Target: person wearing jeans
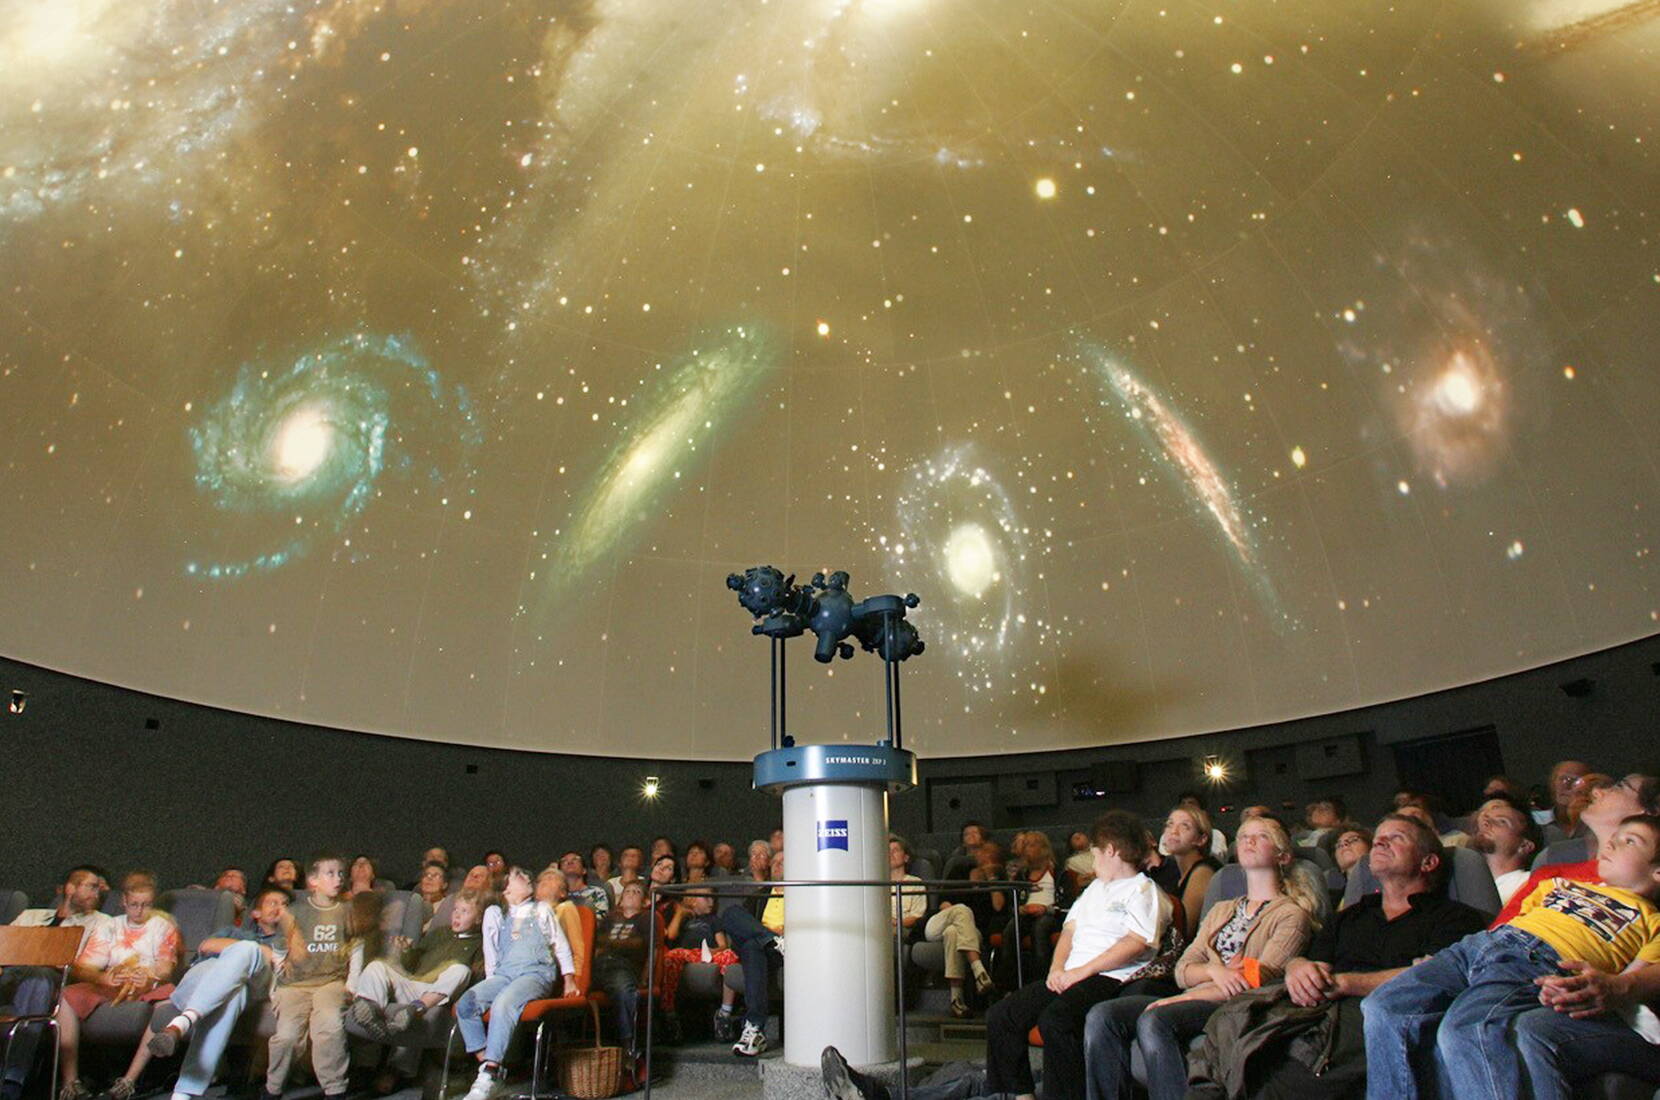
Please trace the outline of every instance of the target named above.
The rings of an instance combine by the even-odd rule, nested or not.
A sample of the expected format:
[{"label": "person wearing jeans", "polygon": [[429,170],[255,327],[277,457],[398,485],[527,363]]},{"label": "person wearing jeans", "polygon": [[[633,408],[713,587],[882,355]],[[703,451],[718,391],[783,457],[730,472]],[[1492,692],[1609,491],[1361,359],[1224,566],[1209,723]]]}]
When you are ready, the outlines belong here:
[{"label": "person wearing jeans", "polygon": [[1247,895],[1216,903],[1204,917],[1195,938],[1177,962],[1173,973],[1183,993],[1162,999],[1129,993],[1091,1008],[1084,1030],[1089,1100],[1114,1100],[1131,1092],[1131,1044],[1139,1044],[1143,1056],[1147,1089],[1153,1100],[1180,1100],[1187,1091],[1187,1048],[1223,1001],[1280,976],[1288,962],[1307,946],[1319,900],[1301,878],[1288,873],[1296,852],[1283,825],[1271,818],[1251,818],[1242,825],[1236,838],[1238,859],[1246,874]]},{"label": "person wearing jeans", "polygon": [[744,906],[736,905],[718,913],[715,923],[716,930],[725,934],[743,969],[745,1009],[744,1031],[737,1041],[740,1046],[758,1036],[760,1049],[765,1047],[764,1030],[768,1015],[770,976],[775,956],[781,964],[782,939],[770,930]]},{"label": "person wearing jeans", "polygon": [[1139,871],[1150,846],[1141,819],[1124,811],[1109,811],[1092,828],[1091,844],[1095,859],[1095,879],[1070,910],[1047,976],[1023,987],[992,1007],[986,1018],[986,1090],[1032,1097],[1036,1091],[1027,1046],[1027,1034],[1035,1024],[1044,1040],[1044,1100],[1080,1100],[1085,1094],[1084,1021],[1093,1006],[1118,994],[1123,982],[1154,956],[1173,908],[1166,895]]},{"label": "person wearing jeans", "polygon": [[291,895],[283,888],[267,885],[256,895],[245,925],[222,928],[199,944],[197,962],[187,971],[168,1001],[158,1004],[147,1032],[123,1077],[128,1083],[122,1091],[130,1094],[151,1058],[170,1056],[189,1039],[173,1094],[174,1100],[205,1095],[242,1012],[251,1001],[268,998],[276,971],[287,954],[286,923]]},{"label": "person wearing jeans", "polygon": [[1660,816],[1637,814],[1625,819],[1600,850],[1595,881],[1549,878],[1538,883],[1506,924],[1469,936],[1376,989],[1364,1003],[1368,1096],[1380,1100],[1407,1100],[1437,1090],[1447,1096],[1509,1098],[1525,1093],[1521,1053],[1512,1030],[1518,1018],[1539,1005],[1541,980],[1560,975],[1566,962],[1588,965],[1606,973],[1619,973],[1634,961],[1660,962],[1660,912],[1654,901],[1660,894]]},{"label": "person wearing jeans", "polygon": [[[485,916],[483,932],[486,978],[463,993],[454,1006],[457,1023],[466,1050],[480,1060],[480,1071],[465,1100],[485,1100],[496,1090],[502,1062],[523,1010],[531,1001],[550,996],[556,980],[563,974],[563,995],[576,997],[575,964],[568,940],[551,906],[533,899],[532,877],[523,867],[513,866],[506,871],[502,894],[505,910],[493,907]],[[483,1016],[489,1014],[488,1029]]]}]

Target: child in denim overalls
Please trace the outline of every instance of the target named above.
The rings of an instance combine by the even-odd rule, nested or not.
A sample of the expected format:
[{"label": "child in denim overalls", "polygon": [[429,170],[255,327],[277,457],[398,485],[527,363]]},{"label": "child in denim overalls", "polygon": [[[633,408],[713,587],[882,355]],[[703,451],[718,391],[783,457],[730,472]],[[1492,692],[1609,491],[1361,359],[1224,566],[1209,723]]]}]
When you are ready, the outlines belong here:
[{"label": "child in denim overalls", "polygon": [[[486,912],[482,933],[487,978],[464,993],[456,1003],[455,1014],[466,1049],[480,1058],[481,1069],[465,1100],[487,1100],[501,1076],[501,1064],[523,1009],[529,1002],[551,996],[557,979],[563,975],[563,996],[576,996],[575,966],[569,942],[549,905],[532,900],[532,878],[523,867],[509,868],[502,891],[504,905]],[[482,1018],[489,1011],[488,1031]]]}]

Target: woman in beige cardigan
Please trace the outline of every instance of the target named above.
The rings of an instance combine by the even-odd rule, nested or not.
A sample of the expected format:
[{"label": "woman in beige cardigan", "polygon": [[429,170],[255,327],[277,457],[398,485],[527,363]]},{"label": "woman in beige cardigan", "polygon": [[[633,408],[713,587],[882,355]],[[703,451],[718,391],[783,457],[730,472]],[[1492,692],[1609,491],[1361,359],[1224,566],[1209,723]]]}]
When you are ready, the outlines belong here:
[{"label": "woman in beige cardigan", "polygon": [[1186,1048],[1221,1002],[1252,987],[1281,978],[1285,964],[1302,950],[1313,932],[1317,899],[1290,870],[1294,856],[1292,842],[1281,825],[1273,819],[1253,818],[1242,825],[1237,836],[1237,860],[1246,872],[1247,895],[1217,902],[1199,925],[1198,933],[1177,962],[1174,975],[1182,992],[1166,998],[1123,996],[1096,1006],[1088,1015],[1085,1031],[1085,1057],[1088,1070],[1088,1100],[1111,1100],[1131,1094],[1130,1043],[1140,1043],[1151,1100],[1183,1097],[1186,1091]]}]

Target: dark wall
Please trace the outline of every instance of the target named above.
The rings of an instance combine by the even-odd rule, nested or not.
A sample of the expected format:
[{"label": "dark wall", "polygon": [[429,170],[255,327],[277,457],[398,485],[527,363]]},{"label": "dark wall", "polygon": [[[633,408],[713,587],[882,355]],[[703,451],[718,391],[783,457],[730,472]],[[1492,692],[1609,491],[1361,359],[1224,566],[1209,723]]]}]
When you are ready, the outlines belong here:
[{"label": "dark wall", "polygon": [[[739,841],[768,832],[780,819],[777,799],[751,791],[749,764],[585,757],[489,750],[350,733],[260,718],[143,695],[0,658],[0,692],[27,691],[23,714],[0,713],[5,778],[0,787],[0,888],[22,888],[41,898],[70,864],[89,859],[117,871],[139,865],[157,870],[164,887],[201,881],[229,862],[256,872],[278,852],[302,855],[320,844],[377,855],[390,875],[404,881],[426,845],[445,844],[457,859],[475,860],[488,846],[538,866],[568,847],[641,842],[662,831],[682,843],[696,834]],[[1615,773],[1660,759],[1660,634],[1616,649],[1469,687],[1292,723],[1166,741],[1039,754],[923,760],[921,789],[894,797],[893,824],[908,834],[954,831],[977,804],[998,828],[1086,821],[1108,805],[1161,814],[1181,788],[1199,785],[1198,762],[1213,755],[1227,760],[1237,780],[1213,792],[1213,806],[1288,801],[1300,805],[1320,793],[1341,793],[1360,817],[1374,817],[1396,785],[1395,747],[1403,742],[1491,727],[1507,773],[1532,783],[1557,759],[1572,754]],[[1100,800],[1076,801],[1073,785],[1101,778],[1100,764],[1133,763],[1134,788]],[[662,798],[651,804],[639,795],[646,774],[662,778]],[[1358,751],[1355,773],[1309,777],[1309,772],[1343,768],[1346,754]],[[1592,680],[1588,694],[1570,696],[1561,684]]]}]

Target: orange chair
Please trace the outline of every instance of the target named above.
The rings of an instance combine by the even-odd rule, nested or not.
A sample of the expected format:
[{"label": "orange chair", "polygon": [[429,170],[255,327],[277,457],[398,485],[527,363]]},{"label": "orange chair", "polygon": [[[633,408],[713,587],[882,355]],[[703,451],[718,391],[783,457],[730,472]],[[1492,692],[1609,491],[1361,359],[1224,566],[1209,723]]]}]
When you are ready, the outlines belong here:
[{"label": "orange chair", "polygon": [[533,1001],[526,1005],[520,1016],[521,1023],[536,1023],[536,1029],[531,1081],[531,1100],[539,1100],[540,1089],[551,1045],[547,1040],[549,1025],[559,1013],[580,1009],[587,1009],[597,1036],[599,1032],[599,1007],[590,994],[595,937],[596,915],[589,906],[572,904],[572,909],[580,922],[578,935],[572,936],[568,922],[564,922],[576,965],[577,994]]},{"label": "orange chair", "polygon": [[57,991],[49,1010],[43,1013],[0,1016],[0,1028],[5,1029],[5,1049],[9,1050],[17,1028],[27,1025],[38,1024],[52,1029],[53,1066],[48,1096],[55,1096],[58,1088],[58,1061],[57,1010],[63,987],[67,982],[69,967],[78,954],[84,929],[77,927],[26,927],[0,926],[0,967],[39,967],[58,971]]},{"label": "orange chair", "polygon": [[[532,1001],[525,1006],[520,1017],[520,1024],[537,1023],[532,1065],[531,1100],[538,1100],[547,1055],[546,1030],[551,1019],[561,1012],[579,1008],[587,1008],[598,1032],[598,1010],[588,997],[592,967],[595,925],[595,912],[587,906],[568,902],[561,904],[560,922],[569,940],[576,969],[577,994],[570,997],[563,996]],[[439,1096],[447,1095],[449,1062],[456,1029],[454,1023],[446,1047]]]}]

